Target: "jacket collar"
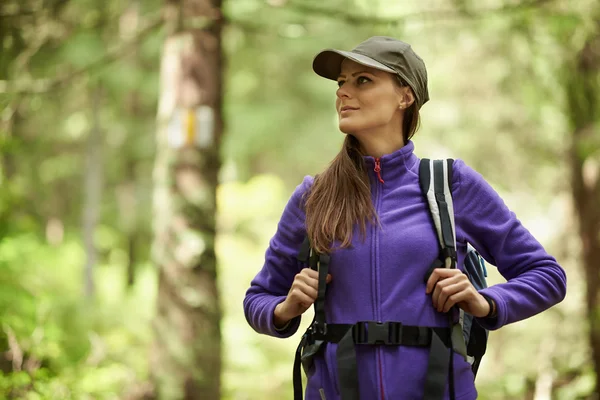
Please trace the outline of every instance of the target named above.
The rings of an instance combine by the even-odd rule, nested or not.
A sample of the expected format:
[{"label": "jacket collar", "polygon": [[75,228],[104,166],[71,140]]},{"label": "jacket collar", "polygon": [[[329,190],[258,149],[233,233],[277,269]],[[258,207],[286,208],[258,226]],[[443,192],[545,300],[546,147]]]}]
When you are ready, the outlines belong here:
[{"label": "jacket collar", "polygon": [[381,168],[381,173],[383,177],[388,176],[388,177],[397,176],[398,174],[402,174],[412,169],[418,161],[418,157],[414,153],[414,142],[410,139],[403,147],[391,153],[383,155],[377,159],[371,156],[362,156],[368,168],[370,176],[375,176],[374,168],[376,164],[376,160],[378,160]]}]

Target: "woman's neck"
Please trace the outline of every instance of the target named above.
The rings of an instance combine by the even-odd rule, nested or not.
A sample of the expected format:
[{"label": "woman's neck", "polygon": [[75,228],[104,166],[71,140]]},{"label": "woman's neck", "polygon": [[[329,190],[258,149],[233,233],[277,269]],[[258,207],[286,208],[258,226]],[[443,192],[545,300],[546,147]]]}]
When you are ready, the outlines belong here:
[{"label": "woman's neck", "polygon": [[369,136],[357,138],[360,144],[363,155],[371,156],[375,158],[378,158],[384,155],[393,153],[401,148],[405,145],[403,137],[401,134],[388,137],[373,136]]}]

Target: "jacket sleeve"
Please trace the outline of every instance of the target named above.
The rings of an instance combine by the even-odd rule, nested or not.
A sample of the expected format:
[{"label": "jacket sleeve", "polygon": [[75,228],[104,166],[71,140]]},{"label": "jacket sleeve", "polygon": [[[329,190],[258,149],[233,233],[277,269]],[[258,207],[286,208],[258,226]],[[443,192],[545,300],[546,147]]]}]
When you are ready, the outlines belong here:
[{"label": "jacket sleeve", "polygon": [[461,160],[455,160],[453,166],[453,185],[455,217],[457,228],[465,235],[464,240],[472,244],[488,262],[496,266],[507,282],[491,286],[479,292],[495,301],[497,305],[497,318],[479,318],[478,322],[487,329],[494,330],[511,323],[531,317],[549,308],[562,301],[566,294],[566,273],[557,262],[519,221],[514,213],[510,211],[498,194],[484,179],[481,175],[468,166]]},{"label": "jacket sleeve", "polygon": [[296,332],[300,324],[300,316],[292,320],[284,329],[278,330],[274,327],[273,316],[275,307],[285,299],[296,275],[303,267],[297,259],[298,254],[306,233],[305,226],[305,215],[303,207],[303,197],[312,184],[314,178],[307,176],[296,189],[287,203],[277,227],[276,233],[271,239],[265,255],[265,262],[262,268],[251,282],[244,299],[243,304],[246,319],[251,327],[259,333],[283,338],[291,336]]}]

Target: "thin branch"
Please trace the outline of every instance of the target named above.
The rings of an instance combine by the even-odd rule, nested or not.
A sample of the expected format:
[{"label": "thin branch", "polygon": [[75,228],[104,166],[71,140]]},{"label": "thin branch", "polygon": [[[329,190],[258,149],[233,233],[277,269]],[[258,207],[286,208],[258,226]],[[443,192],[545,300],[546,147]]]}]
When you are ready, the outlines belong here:
[{"label": "thin branch", "polygon": [[7,12],[3,13],[0,12],[0,19],[7,18],[17,18],[27,16],[34,15],[38,12],[34,10],[20,10],[20,11],[12,13]]},{"label": "thin branch", "polygon": [[[451,18],[456,19],[474,19],[488,16],[494,13],[498,14],[515,12],[520,9],[534,8],[549,4],[555,0],[531,0],[516,4],[504,5],[500,7],[494,8],[470,10],[434,10],[422,11],[391,17],[358,15],[337,9],[328,8],[304,3],[293,2],[286,6],[270,6],[271,8],[286,9],[295,11],[306,14],[340,19],[349,24],[397,25],[404,21],[414,19],[421,19],[430,22],[437,22]],[[246,19],[236,18],[227,18],[225,23],[230,26],[239,28],[245,32],[255,34],[273,35],[273,31],[261,24]],[[281,37],[286,38],[280,34]]]},{"label": "thin branch", "polygon": [[23,351],[14,332],[8,324],[4,324],[3,329],[6,334],[8,339],[8,343],[10,358],[12,362],[13,371],[17,372],[21,370],[23,363]]},{"label": "thin branch", "polygon": [[108,51],[99,59],[83,67],[57,78],[45,78],[33,80],[22,83],[11,81],[0,81],[0,94],[11,94],[16,95],[39,94],[46,93],[61,88],[78,76],[93,72],[119,59],[126,54],[132,47],[145,39],[158,28],[164,24],[162,16],[155,19],[142,29],[138,33],[135,37],[129,40],[124,44],[118,47]]},{"label": "thin branch", "polygon": [[285,39],[290,37],[282,35],[278,30],[282,25],[276,25],[260,23],[250,19],[234,18],[236,19],[224,18],[224,25],[230,27],[238,29],[248,34],[263,35],[271,36],[274,35]]},{"label": "thin branch", "polygon": [[396,25],[406,20],[422,18],[433,19],[439,18],[454,17],[474,18],[487,16],[491,14],[502,13],[510,13],[524,9],[536,8],[549,3],[555,0],[530,0],[515,4],[506,4],[502,6],[494,8],[485,8],[469,10],[448,9],[446,10],[432,10],[422,11],[391,17],[358,15],[337,9],[322,7],[307,3],[293,2],[286,6],[282,7],[270,6],[274,8],[289,9],[307,14],[338,18],[350,24],[381,24]]},{"label": "thin branch", "polygon": [[12,13],[5,11],[0,12],[0,19],[7,18],[5,19],[12,18],[18,18],[28,16],[36,15],[41,11],[45,9],[51,8],[55,10],[56,8],[64,6],[69,0],[58,0],[53,4],[46,5],[39,9],[23,9],[19,8],[18,11]]}]

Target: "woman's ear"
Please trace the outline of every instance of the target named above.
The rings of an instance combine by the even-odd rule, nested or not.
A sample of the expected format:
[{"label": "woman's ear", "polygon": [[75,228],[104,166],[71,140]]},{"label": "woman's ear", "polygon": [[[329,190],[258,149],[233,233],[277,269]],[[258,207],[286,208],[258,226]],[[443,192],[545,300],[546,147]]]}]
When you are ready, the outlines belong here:
[{"label": "woman's ear", "polygon": [[406,86],[401,88],[401,92],[399,98],[399,108],[401,109],[405,109],[410,107],[414,102],[414,96],[412,91],[408,86],[407,88]]}]

